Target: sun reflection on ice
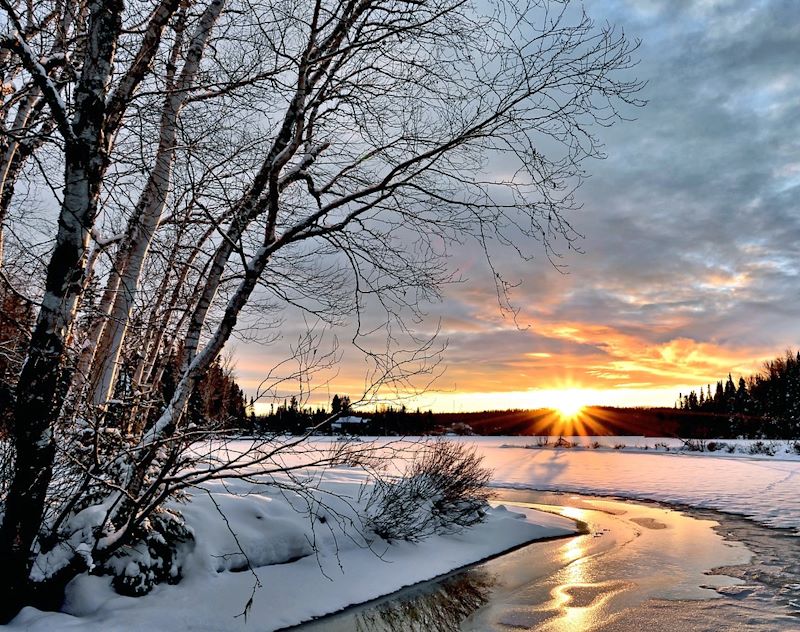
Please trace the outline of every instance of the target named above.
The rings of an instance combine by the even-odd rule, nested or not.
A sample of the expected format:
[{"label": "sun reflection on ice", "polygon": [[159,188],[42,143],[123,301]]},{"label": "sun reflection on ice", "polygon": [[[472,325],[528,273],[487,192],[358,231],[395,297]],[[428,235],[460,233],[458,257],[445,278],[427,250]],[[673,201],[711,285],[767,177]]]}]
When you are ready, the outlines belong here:
[{"label": "sun reflection on ice", "polygon": [[[554,600],[553,607],[559,611],[557,618],[552,621],[552,630],[584,630],[589,629],[590,623],[594,619],[591,606],[575,603],[575,591],[590,587],[585,574],[586,558],[586,551],[584,546],[585,536],[571,539],[564,547],[563,556],[565,565],[563,583],[554,588],[551,594]],[[580,509],[573,513],[583,513]],[[579,519],[581,516],[571,516]]]},{"label": "sun reflection on ice", "polygon": [[[543,628],[554,632],[571,632],[591,630],[603,621],[605,603],[617,591],[612,587],[596,582],[592,571],[591,556],[588,550],[588,536],[579,536],[571,539],[563,545],[561,555],[564,566],[558,577],[560,583],[551,590],[552,601],[547,607],[557,613],[549,620]],[[568,517],[585,522],[589,513],[582,509],[570,507],[564,509],[561,513]]]}]

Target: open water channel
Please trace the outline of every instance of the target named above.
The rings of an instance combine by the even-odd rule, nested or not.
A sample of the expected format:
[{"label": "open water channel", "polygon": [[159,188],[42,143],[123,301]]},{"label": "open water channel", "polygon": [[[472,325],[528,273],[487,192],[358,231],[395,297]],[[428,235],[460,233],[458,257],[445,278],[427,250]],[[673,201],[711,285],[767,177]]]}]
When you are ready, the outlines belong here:
[{"label": "open water channel", "polygon": [[800,539],[791,532],[769,529],[747,520],[705,510],[679,509],[656,504],[547,492],[500,489],[495,502],[559,513],[582,523],[584,534],[531,544],[447,576],[401,590],[396,593],[292,629],[305,632],[421,632],[538,630],[543,632],[724,631],[750,630],[760,632],[800,629]]}]

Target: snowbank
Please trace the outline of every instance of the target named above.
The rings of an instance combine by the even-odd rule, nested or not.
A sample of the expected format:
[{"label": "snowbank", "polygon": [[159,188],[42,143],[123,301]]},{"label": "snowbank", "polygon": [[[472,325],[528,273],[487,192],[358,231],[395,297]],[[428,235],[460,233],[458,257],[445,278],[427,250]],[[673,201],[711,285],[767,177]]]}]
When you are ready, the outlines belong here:
[{"label": "snowbank", "polygon": [[[120,597],[111,589],[108,578],[83,575],[69,584],[64,613],[45,613],[29,607],[18,616],[9,628],[32,630],[130,631],[193,630],[276,630],[396,591],[402,587],[433,578],[536,539],[567,535],[576,531],[575,522],[543,512],[508,510],[500,505],[489,510],[487,521],[456,535],[434,536],[418,544],[404,542],[366,541],[359,533],[358,515],[354,510],[363,478],[357,471],[339,467],[324,478],[317,503],[271,486],[229,480],[207,485],[204,491],[197,490],[182,510],[197,540],[185,562],[183,580],[176,586],[162,585],[143,598]],[[252,596],[246,617],[240,616]]]},{"label": "snowbank", "polygon": [[[81,576],[68,587],[66,613],[44,613],[29,607],[18,616],[9,628],[33,630],[145,631],[178,630],[272,630],[302,622],[437,576],[536,539],[573,533],[575,524],[549,514],[494,507],[486,522],[457,535],[436,536],[420,544],[363,540],[355,508],[364,477],[360,470],[339,466],[320,478],[316,503],[275,487],[231,480],[214,483],[196,491],[182,510],[197,542],[187,554],[183,580],[176,586],[159,585],[150,595],[138,599],[119,596],[110,589],[108,578]],[[461,437],[452,439],[475,445],[484,457],[484,465],[494,470],[492,486],[605,494],[703,507],[747,516],[767,525],[800,530],[800,497],[797,493],[800,459],[787,444],[772,456],[749,456],[749,442],[738,442],[734,452],[675,453],[680,441],[637,437],[581,438],[579,447],[556,449],[538,447],[536,437]],[[227,448],[245,451],[253,444],[243,441]],[[314,439],[319,450],[330,445],[330,439]],[[242,614],[252,594],[253,599],[246,618]]]}]

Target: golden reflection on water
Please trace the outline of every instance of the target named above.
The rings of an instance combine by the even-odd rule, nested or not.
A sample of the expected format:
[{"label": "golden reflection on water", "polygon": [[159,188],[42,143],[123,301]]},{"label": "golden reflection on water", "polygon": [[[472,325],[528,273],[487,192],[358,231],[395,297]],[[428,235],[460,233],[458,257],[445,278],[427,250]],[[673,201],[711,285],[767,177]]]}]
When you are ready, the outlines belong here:
[{"label": "golden reflection on water", "polygon": [[[562,583],[554,588],[551,593],[553,600],[552,607],[560,612],[550,623],[553,630],[575,631],[588,629],[593,618],[592,605],[575,604],[575,593],[577,589],[591,587],[585,574],[587,558],[585,544],[588,537],[583,536],[572,539],[564,545],[562,556],[565,564]],[[573,517],[580,520],[583,516],[575,514],[585,514],[584,510],[572,510],[569,517]]]},{"label": "golden reflection on water", "polygon": [[585,554],[586,548],[584,544],[586,537],[584,536],[579,536],[570,539],[563,547],[562,557],[565,565],[570,565],[566,570],[571,573],[573,572],[572,565],[579,569],[581,565],[582,559]]},{"label": "golden reflection on water", "polygon": [[586,510],[580,508],[574,507],[562,507],[560,513],[560,514],[568,518],[574,519],[582,522],[586,521],[588,513]]},{"label": "golden reflection on water", "polygon": [[[602,620],[601,613],[602,607],[613,591],[607,591],[604,586],[593,582],[590,569],[592,557],[588,555],[588,544],[592,536],[586,535],[570,539],[563,545],[561,554],[564,566],[559,576],[560,582],[550,593],[552,600],[547,609],[556,612],[555,616],[547,621],[546,629],[555,632],[573,632],[591,630]],[[588,512],[582,509],[569,507],[562,510],[563,515],[584,522],[588,517]]]}]

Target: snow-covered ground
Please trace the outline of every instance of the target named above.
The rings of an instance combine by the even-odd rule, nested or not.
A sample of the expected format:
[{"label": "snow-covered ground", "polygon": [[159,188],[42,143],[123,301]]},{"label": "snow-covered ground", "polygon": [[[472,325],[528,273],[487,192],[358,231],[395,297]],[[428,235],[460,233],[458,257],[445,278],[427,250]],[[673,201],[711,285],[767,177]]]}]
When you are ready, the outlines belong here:
[{"label": "snow-covered ground", "polygon": [[[743,449],[732,454],[725,452],[674,452],[681,444],[679,440],[627,437],[581,438],[584,445],[600,442],[601,448],[537,448],[534,437],[470,437],[465,439],[477,445],[488,467],[494,470],[492,485],[545,490],[562,490],[652,500],[712,509],[746,516],[768,526],[800,530],[800,458],[786,442],[775,442],[775,456],[746,454],[752,441],[726,442],[737,444]],[[672,446],[670,452],[653,448],[657,443]],[[613,445],[622,445],[626,448],[614,449]]]},{"label": "snow-covered ground", "polygon": [[[561,437],[535,437],[510,437],[500,438],[504,447],[523,447],[532,449],[551,448],[569,449],[570,448],[607,450],[611,449],[632,452],[679,453],[734,458],[742,457],[800,461],[800,441],[792,440],[714,439],[709,440],[647,437],[639,436],[593,436]],[[497,437],[470,437],[475,442],[495,445]]]},{"label": "snow-covered ground", "polygon": [[[570,533],[574,524],[546,513],[492,508],[486,522],[461,534],[436,536],[419,544],[364,540],[359,534],[357,505],[365,476],[357,469],[342,466],[326,472],[320,483],[319,505],[270,486],[231,480],[207,484],[182,509],[196,536],[196,544],[187,554],[183,580],[176,586],[161,585],[144,598],[121,597],[111,590],[108,578],[81,576],[68,587],[67,613],[46,613],[28,608],[9,626],[13,629],[44,630],[268,630],[291,625],[450,571],[534,539]],[[542,447],[535,437],[452,437],[475,446],[493,472],[493,486],[585,492],[676,503],[745,515],[770,526],[800,530],[800,495],[796,494],[800,460],[791,444],[775,443],[773,456],[749,455],[751,442],[737,442],[734,451],[679,452],[680,441],[635,437],[582,438],[569,441],[580,446],[560,448]],[[316,446],[323,450],[332,439],[314,439]],[[252,594],[253,599],[246,618],[242,614]],[[234,449],[245,450],[249,444],[242,440]],[[249,569],[242,549],[253,568]]]},{"label": "snow-covered ground", "polygon": [[[318,488],[313,498],[297,495],[290,490],[297,479],[277,478],[286,487],[227,479],[207,484],[180,507],[195,536],[195,543],[186,554],[182,579],[178,585],[159,585],[148,595],[138,598],[120,596],[111,589],[109,578],[81,575],[68,586],[65,613],[46,613],[27,607],[8,627],[27,630],[136,631],[157,632],[169,630],[272,630],[285,627],[393,592],[405,586],[433,578],[537,539],[570,535],[579,529],[574,521],[552,514],[520,508],[491,507],[484,522],[459,533],[435,535],[419,543],[396,541],[389,543],[376,537],[366,541],[360,519],[365,476],[361,470],[344,466],[324,472],[308,472],[308,482]],[[245,450],[247,441],[228,449]]]}]

